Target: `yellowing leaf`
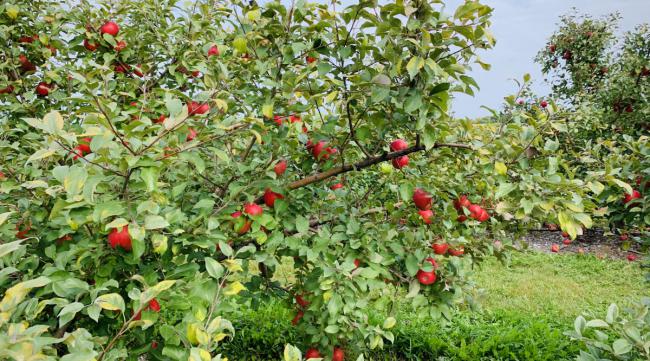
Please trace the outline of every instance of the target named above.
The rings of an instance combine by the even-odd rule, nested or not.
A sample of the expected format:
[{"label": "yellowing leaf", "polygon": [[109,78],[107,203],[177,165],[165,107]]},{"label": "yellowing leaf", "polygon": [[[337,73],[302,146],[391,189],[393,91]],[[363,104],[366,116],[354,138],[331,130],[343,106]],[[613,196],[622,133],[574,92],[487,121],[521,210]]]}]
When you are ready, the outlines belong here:
[{"label": "yellowing leaf", "polygon": [[502,175],[506,175],[507,173],[507,167],[504,163],[500,162],[496,162],[495,165],[495,169],[496,173]]},{"label": "yellowing leaf", "polygon": [[6,8],[6,13],[8,17],[14,20],[17,18],[19,11],[19,7],[14,5],[8,5]]},{"label": "yellowing leaf", "polygon": [[221,341],[222,340],[229,335],[225,334],[226,333],[217,333],[213,338],[214,341],[217,342]]},{"label": "yellowing leaf", "polygon": [[49,157],[55,153],[55,150],[41,149],[32,154],[27,160],[26,163],[30,163],[31,162]]},{"label": "yellowing leaf", "polygon": [[383,324],[383,329],[390,329],[395,326],[396,322],[396,319],[393,317],[389,317],[387,318],[386,318]]},{"label": "yellowing leaf", "polygon": [[125,308],[125,304],[122,296],[116,293],[111,293],[109,294],[105,294],[100,296],[95,299],[94,303],[103,309],[113,311],[119,311],[123,312]]},{"label": "yellowing leaf", "polygon": [[235,273],[243,270],[239,262],[233,259],[227,259],[222,262],[230,272]]},{"label": "yellowing leaf", "polygon": [[301,361],[302,359],[302,355],[300,350],[294,346],[287,344],[285,347],[283,354],[284,361]]},{"label": "yellowing leaf", "polygon": [[241,292],[241,291],[247,289],[238,281],[237,281],[230,283],[224,290],[224,295],[229,296],[236,295]]},{"label": "yellowing leaf", "polygon": [[274,107],[273,103],[267,103],[262,106],[262,112],[265,118],[272,119],[274,114],[273,113]]},{"label": "yellowing leaf", "polygon": [[408,72],[411,79],[413,79],[424,65],[425,63],[423,59],[417,56],[413,56],[407,64],[406,68]]}]

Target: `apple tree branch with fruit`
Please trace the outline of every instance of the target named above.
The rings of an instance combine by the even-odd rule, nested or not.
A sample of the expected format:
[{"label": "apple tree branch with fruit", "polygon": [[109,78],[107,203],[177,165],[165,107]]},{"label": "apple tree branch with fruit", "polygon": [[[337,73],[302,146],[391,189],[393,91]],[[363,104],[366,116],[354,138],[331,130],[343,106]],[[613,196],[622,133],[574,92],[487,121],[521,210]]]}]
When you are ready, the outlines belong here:
[{"label": "apple tree branch with fruit", "polygon": [[[395,293],[411,301],[415,311],[446,319],[459,303],[472,302],[471,265],[493,255],[501,257],[517,236],[544,221],[557,221],[572,238],[591,225],[592,204],[583,181],[572,174],[553,143],[566,119],[551,106],[511,112],[503,116],[474,120],[454,118],[448,111],[454,93],[472,94],[477,85],[466,73],[470,66],[490,67],[481,61],[478,52],[495,44],[489,29],[492,9],[475,1],[466,2],[449,15],[442,2],[337,3],[265,3],[206,0],[185,5],[176,1],[37,1],[0,4],[0,35],[7,45],[0,50],[0,156],[0,259],[4,267],[0,274],[0,333],[0,357],[42,355],[107,360],[150,354],[171,359],[222,360],[221,346],[237,332],[229,320],[240,306],[279,298],[296,311],[291,322],[305,334],[301,350],[288,348],[291,357],[321,357],[342,361],[394,340],[391,329],[398,321],[391,315],[378,324],[367,316],[368,306],[391,314]],[[293,272],[283,281],[276,275],[288,261]]]}]

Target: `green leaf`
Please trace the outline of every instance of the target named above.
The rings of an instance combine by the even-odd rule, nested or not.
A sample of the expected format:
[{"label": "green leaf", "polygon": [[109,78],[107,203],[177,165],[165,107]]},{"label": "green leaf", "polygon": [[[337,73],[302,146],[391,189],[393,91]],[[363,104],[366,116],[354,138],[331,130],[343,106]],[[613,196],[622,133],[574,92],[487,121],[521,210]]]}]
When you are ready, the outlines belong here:
[{"label": "green leaf", "polygon": [[578,336],[582,336],[582,334],[585,329],[586,325],[586,321],[584,317],[583,316],[579,316],[575,319],[574,324],[574,328]]},{"label": "green leaf", "polygon": [[339,326],[337,325],[329,325],[323,330],[327,333],[334,334],[339,332]]},{"label": "green leaf", "polygon": [[55,154],[55,150],[44,149],[40,149],[33,154],[27,159],[26,164],[32,162],[36,160],[40,160],[51,156],[51,155]]},{"label": "green leaf", "polygon": [[216,279],[218,279],[222,277],[224,273],[224,267],[217,261],[212,258],[206,257],[205,260],[206,269],[208,273],[211,276]]},{"label": "green leaf", "polygon": [[145,223],[144,228],[148,230],[165,228],[169,226],[169,224],[166,219],[161,216],[157,215],[147,215],[145,218]]},{"label": "green leaf", "polygon": [[147,289],[140,294],[140,304],[144,304],[150,301],[164,291],[172,287],[176,282],[176,280],[164,280]]},{"label": "green leaf", "polygon": [[156,190],[156,185],[159,174],[159,168],[143,168],[140,173],[140,177],[145,184],[147,192],[152,192]]},{"label": "green leaf", "polygon": [[299,233],[306,233],[309,229],[309,222],[306,218],[299,214],[296,218],[296,228]]},{"label": "green leaf", "polygon": [[16,241],[15,241],[3,244],[0,244],[0,258],[5,256],[13,252],[21,247],[21,242],[22,244],[23,240],[18,240]]},{"label": "green leaf", "polygon": [[618,306],[615,304],[611,304],[608,308],[606,319],[606,322],[610,323],[614,323],[617,320],[618,316]]},{"label": "green leaf", "polygon": [[618,339],[612,344],[612,348],[615,355],[619,356],[627,353],[631,351],[632,349],[632,345],[626,339],[620,338],[622,339]]},{"label": "green leaf", "polygon": [[609,324],[606,322],[602,320],[598,319],[594,319],[592,320],[591,320],[586,323],[586,327],[593,328],[605,328],[609,327]]},{"label": "green leaf", "polygon": [[501,183],[497,189],[495,196],[496,200],[504,197],[514,190],[516,187],[516,185],[509,183]]},{"label": "green leaf", "polygon": [[[2,225],[9,217],[10,216],[16,212],[10,211],[8,212],[7,212],[0,214],[0,225]],[[1,255],[0,257],[2,257]]]}]

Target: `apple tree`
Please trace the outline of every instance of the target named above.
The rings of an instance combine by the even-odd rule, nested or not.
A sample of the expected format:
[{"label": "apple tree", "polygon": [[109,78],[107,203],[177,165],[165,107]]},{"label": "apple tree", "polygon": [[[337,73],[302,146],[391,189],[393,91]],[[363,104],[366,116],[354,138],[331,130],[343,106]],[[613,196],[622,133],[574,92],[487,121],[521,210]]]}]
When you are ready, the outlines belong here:
[{"label": "apple tree", "polygon": [[550,38],[546,47],[539,52],[537,59],[553,88],[552,96],[563,101],[563,108],[571,120],[568,130],[562,140],[571,163],[580,177],[588,181],[593,192],[593,198],[599,206],[598,214],[603,217],[626,238],[627,231],[634,231],[642,239],[647,237],[646,228],[650,225],[649,190],[650,170],[648,138],[650,107],[650,26],[643,24],[617,38],[615,34],[620,17],[615,13],[600,19],[585,16],[569,15],[562,17],[560,27]]},{"label": "apple tree", "polygon": [[[229,318],[241,306],[280,298],[296,311],[292,322],[304,335],[303,344],[288,353],[343,361],[393,340],[393,315],[376,324],[367,316],[370,309],[391,313],[396,294],[410,300],[415,311],[447,319],[453,306],[474,300],[470,275],[473,264],[492,254],[500,255],[517,234],[544,221],[558,222],[573,238],[591,224],[589,190],[563,157],[557,155],[560,134],[568,131],[567,118],[551,103],[529,109],[511,107],[502,115],[476,121],[454,118],[447,113],[455,92],[473,93],[478,84],[466,74],[472,65],[489,68],[476,53],[495,44],[489,29],[492,9],[474,0],[449,11],[441,1],[330,3],[229,1],[207,0],[184,3],[173,0],[77,1],[37,0],[29,2],[7,1],[0,5],[0,128],[0,263],[0,358],[88,360],[134,359],[143,354],[160,359],[222,360],[220,346],[237,332]],[[292,276],[282,281],[276,271],[290,261]]]}]

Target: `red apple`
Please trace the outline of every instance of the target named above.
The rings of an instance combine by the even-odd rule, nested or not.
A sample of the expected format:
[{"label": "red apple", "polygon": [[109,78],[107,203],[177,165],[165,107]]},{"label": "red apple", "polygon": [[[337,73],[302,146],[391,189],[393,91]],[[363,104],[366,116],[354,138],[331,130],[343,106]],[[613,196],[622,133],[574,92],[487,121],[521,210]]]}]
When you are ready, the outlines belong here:
[{"label": "red apple", "polygon": [[449,248],[449,245],[446,243],[436,243],[432,245],[432,248],[435,254],[442,255],[446,254]]},{"label": "red apple", "polygon": [[193,101],[192,101],[187,104],[188,110],[188,115],[191,116],[197,114],[201,115],[206,113],[210,111],[210,107],[207,103],[203,103],[203,104]]},{"label": "red apple", "polygon": [[296,326],[304,315],[304,312],[301,310],[300,309],[292,320],[292,325]]},{"label": "red apple", "polygon": [[207,53],[208,57],[213,56],[219,56],[220,54],[220,52],[217,46],[218,45],[212,45],[209,49]]},{"label": "red apple", "polygon": [[570,236],[569,235],[567,232],[564,231],[561,233],[562,237],[566,238]]},{"label": "red apple", "polygon": [[420,188],[415,189],[415,190],[412,198],[417,208],[421,210],[426,210],[431,208],[432,197],[425,191]]},{"label": "red apple", "polygon": [[472,205],[466,195],[461,195],[458,199],[453,202],[454,206],[455,209],[460,212],[462,211],[462,208],[468,208]]},{"label": "red apple", "polygon": [[301,120],[301,118],[300,117],[293,114],[289,116],[289,121],[292,123],[300,122]]},{"label": "red apple", "polygon": [[34,71],[36,70],[36,66],[28,60],[28,59],[24,54],[20,54],[18,59],[21,64],[21,70],[24,72],[29,72]]},{"label": "red apple", "polygon": [[265,191],[264,196],[263,196],[265,204],[269,207],[274,207],[274,204],[277,199],[284,199],[284,195],[274,192],[268,188]]},{"label": "red apple", "polygon": [[40,82],[37,86],[35,90],[38,95],[43,96],[47,96],[49,93],[50,89],[50,85],[44,82]]},{"label": "red apple", "polygon": [[390,147],[391,151],[400,151],[408,148],[408,143],[402,139],[398,139],[392,142],[391,141]]},{"label": "red apple", "polygon": [[463,214],[464,215],[460,215],[457,217],[457,221],[461,223],[465,222],[467,220],[467,216]]},{"label": "red apple", "polygon": [[553,244],[551,247],[551,252],[555,253],[559,252],[559,248],[560,249],[558,244]]},{"label": "red apple", "polygon": [[334,184],[330,186],[330,189],[333,190],[337,190],[343,188],[344,186],[343,184],[339,182],[339,183]]},{"label": "red apple", "polygon": [[479,215],[477,219],[479,222],[483,222],[487,221],[490,217],[489,213],[486,210],[482,209],[480,214]]},{"label": "red apple", "polygon": [[427,272],[422,270],[418,270],[416,276],[419,282],[424,285],[428,285],[433,284],[436,280],[436,278],[435,271],[431,271]]},{"label": "red apple", "polygon": [[[248,220],[244,220],[244,223],[237,229],[234,230],[240,235],[244,234],[250,230],[252,223],[252,222]],[[236,219],[242,216],[242,212],[240,211],[236,211],[231,214],[232,218]],[[234,226],[236,227],[237,226],[237,222],[235,222]]]},{"label": "red apple", "polygon": [[315,57],[307,56],[306,55],[306,59],[307,63],[311,64],[315,62],[316,60],[316,58]]},{"label": "red apple", "polygon": [[478,219],[480,216],[483,210],[479,205],[475,204],[471,204],[468,208],[470,215],[471,218]]},{"label": "red apple", "polygon": [[564,238],[566,239],[562,239],[564,240],[562,241],[564,245],[570,245],[572,243],[571,239],[567,238]]},{"label": "red apple", "polygon": [[194,140],[197,136],[197,132],[192,128],[189,128],[188,131],[188,133],[186,137],[186,141],[190,142],[190,141]]},{"label": "red apple", "polygon": [[359,259],[354,259],[353,264],[354,262],[355,268],[358,268],[360,266],[361,262]]},{"label": "red apple", "polygon": [[92,52],[96,51],[97,47],[98,47],[97,44],[93,43],[91,43],[88,39],[84,39],[83,44],[83,45],[87,50]]},{"label": "red apple", "polygon": [[274,167],[274,171],[278,177],[284,174],[287,168],[287,164],[286,160],[280,160]]},{"label": "red apple", "polygon": [[124,40],[120,40],[122,41],[117,42],[115,46],[114,45],[114,50],[119,52],[125,49],[127,45],[125,41]]},{"label": "red apple", "polygon": [[164,123],[164,121],[168,118],[164,115],[160,115],[154,122],[156,124],[160,124]]},{"label": "red apple", "polygon": [[258,216],[262,214],[263,210],[261,206],[255,203],[248,203],[244,205],[244,213],[250,216]]},{"label": "red apple", "polygon": [[620,240],[623,241],[627,241],[629,238],[628,234],[626,232],[625,234],[621,234],[619,237]]},{"label": "red apple", "polygon": [[304,308],[309,307],[307,306],[311,303],[310,302],[304,299],[303,295],[296,295],[295,298],[296,303],[301,307]]},{"label": "red apple", "polygon": [[635,254],[631,253],[630,252],[627,256],[627,260],[631,262],[635,261],[636,259],[637,261],[637,256]]},{"label": "red apple", "polygon": [[11,85],[8,85],[7,87],[0,89],[0,94],[9,94],[13,93],[14,89],[15,88]]},{"label": "red apple", "polygon": [[110,232],[108,236],[108,240],[110,247],[114,249],[120,247],[129,252],[132,248],[132,240],[130,235],[128,231],[128,225],[125,226],[123,226],[121,232],[116,227]]},{"label": "red apple", "polygon": [[549,50],[551,53],[555,52],[556,48],[557,47],[553,44],[550,44],[549,46]]},{"label": "red apple", "polygon": [[336,347],[335,347],[333,351],[332,357],[332,361],[344,361],[344,352],[342,348]]},{"label": "red apple", "polygon": [[567,50],[563,53],[562,58],[566,60],[570,60],[572,58],[572,54],[571,51]]},{"label": "red apple", "polygon": [[392,164],[396,169],[400,169],[408,165],[409,163],[409,157],[405,155],[406,156],[401,156],[392,160]]},{"label": "red apple", "polygon": [[119,26],[114,22],[113,21],[109,21],[107,22],[101,26],[100,30],[101,34],[109,34],[114,37],[118,34],[119,30]]},{"label": "red apple", "polygon": [[633,190],[631,194],[625,193],[623,201],[624,205],[625,204],[629,203],[634,200],[637,199],[641,198],[641,195],[639,191],[637,190]]},{"label": "red apple", "polygon": [[157,349],[158,347],[158,342],[154,340],[154,341],[151,342],[151,348],[153,349]]},{"label": "red apple", "polygon": [[430,224],[432,223],[433,211],[429,210],[421,210],[417,212],[422,218],[425,224]]},{"label": "red apple", "polygon": [[160,312],[161,308],[161,307],[158,301],[154,298],[149,303],[149,304],[148,308],[153,311],[158,312]]},{"label": "red apple", "polygon": [[77,147],[77,149],[81,151],[83,154],[83,155],[91,153],[92,151],[90,147],[90,143],[92,140],[92,138],[88,137],[84,137],[86,138],[82,138]]},{"label": "red apple", "polygon": [[314,348],[309,348],[305,353],[305,359],[308,360],[314,358],[322,358],[322,357],[318,350]]},{"label": "red apple", "polygon": [[546,108],[548,106],[548,102],[543,100],[543,101],[540,102],[540,106],[543,108]]},{"label": "red apple", "polygon": [[453,256],[459,257],[463,255],[464,253],[464,247],[462,246],[457,247],[459,248],[449,248],[448,253]]}]

